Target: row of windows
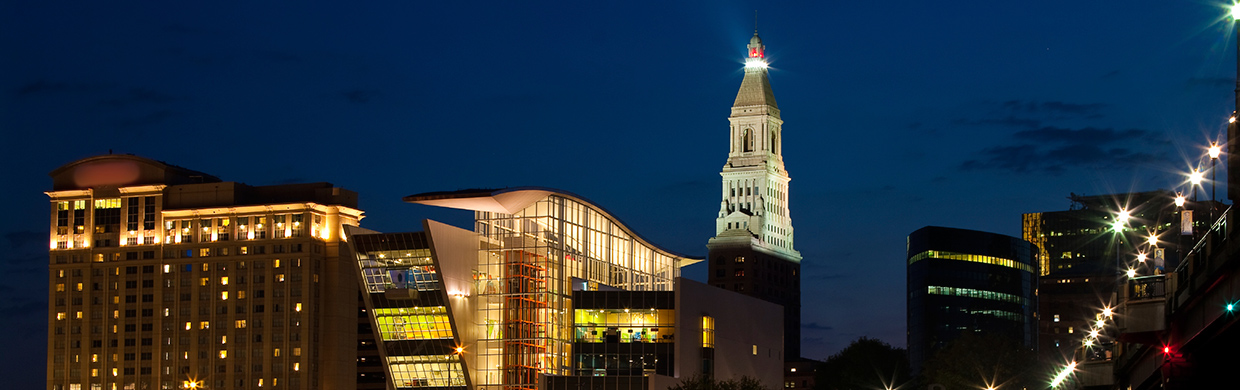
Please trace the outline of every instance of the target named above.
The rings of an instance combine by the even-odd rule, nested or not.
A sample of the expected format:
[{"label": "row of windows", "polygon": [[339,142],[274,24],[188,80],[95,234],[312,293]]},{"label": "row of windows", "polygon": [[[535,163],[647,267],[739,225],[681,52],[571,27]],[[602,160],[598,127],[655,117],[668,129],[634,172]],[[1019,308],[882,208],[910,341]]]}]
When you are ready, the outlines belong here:
[{"label": "row of windows", "polygon": [[928,293],[934,295],[960,296],[973,298],[984,299],[1015,303],[1026,305],[1030,305],[1029,300],[1016,295],[984,290],[965,288],[938,286],[928,286]]},{"label": "row of windows", "polygon": [[928,250],[910,257],[908,261],[910,265],[918,261],[926,259],[932,259],[955,260],[995,265],[1022,270],[1026,272],[1033,273],[1033,266],[1014,260],[990,256],[944,251]]}]

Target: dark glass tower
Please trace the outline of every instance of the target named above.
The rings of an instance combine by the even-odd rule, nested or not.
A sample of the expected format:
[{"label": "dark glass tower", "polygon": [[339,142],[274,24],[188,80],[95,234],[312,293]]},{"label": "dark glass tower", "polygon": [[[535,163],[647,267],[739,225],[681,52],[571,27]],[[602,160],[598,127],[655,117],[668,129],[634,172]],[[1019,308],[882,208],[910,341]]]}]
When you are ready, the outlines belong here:
[{"label": "dark glass tower", "polygon": [[1035,348],[1037,333],[1036,329],[1037,247],[1024,240],[1004,235],[963,229],[928,226],[909,234],[907,254],[908,322],[908,347],[912,374],[917,375],[926,361],[936,349],[966,333],[983,333],[1004,335],[1029,348]]}]

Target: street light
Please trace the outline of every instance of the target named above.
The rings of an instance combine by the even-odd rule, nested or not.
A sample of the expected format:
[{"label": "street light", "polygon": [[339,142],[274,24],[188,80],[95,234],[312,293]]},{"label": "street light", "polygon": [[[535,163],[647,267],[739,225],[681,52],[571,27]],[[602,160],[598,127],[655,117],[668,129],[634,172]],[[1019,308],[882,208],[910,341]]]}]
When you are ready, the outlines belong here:
[{"label": "street light", "polygon": [[1078,363],[1072,362],[1059,372],[1051,383],[1051,388],[1057,388],[1075,369]]},{"label": "street light", "polygon": [[1186,198],[1182,194],[1177,192],[1177,194],[1174,200],[1175,205],[1178,207],[1182,207],[1184,206],[1186,202]]}]

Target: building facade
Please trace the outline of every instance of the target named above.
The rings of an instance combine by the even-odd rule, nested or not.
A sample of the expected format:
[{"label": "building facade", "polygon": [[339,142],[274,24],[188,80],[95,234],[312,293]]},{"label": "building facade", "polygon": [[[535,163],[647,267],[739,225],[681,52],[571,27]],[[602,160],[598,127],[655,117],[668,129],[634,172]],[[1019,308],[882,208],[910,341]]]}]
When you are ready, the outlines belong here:
[{"label": "building facade", "polygon": [[[679,267],[700,261],[661,249],[636,234],[603,209],[579,196],[542,187],[423,194],[406,197],[407,202],[475,210],[475,232],[426,221],[423,232],[383,234],[350,228],[348,246],[356,259],[365,310],[390,388],[546,389],[579,386],[634,389],[664,388],[695,374],[754,377],[776,388],[783,362],[780,306],[679,278]],[[755,315],[768,321],[752,321]]]},{"label": "building facade", "polygon": [[[1183,207],[1175,204],[1176,194],[1167,191],[1087,196],[1072,195],[1070,210],[1023,214],[1023,237],[1040,248],[1038,271],[1040,277],[1039,296],[1039,356],[1044,363],[1057,364],[1070,361],[1097,320],[1096,315],[1100,308],[1115,306],[1117,292],[1127,278],[1125,274],[1131,267],[1137,275],[1149,275],[1169,272],[1177,266],[1182,255],[1209,223],[1209,207],[1218,207],[1218,203],[1187,201]],[[1093,349],[1096,353],[1090,358],[1107,360],[1113,357],[1110,343]],[[1128,212],[1129,218],[1123,221],[1119,220],[1121,210]]]},{"label": "building facade", "polygon": [[910,368],[914,376],[918,375],[925,362],[932,357],[935,351],[965,333],[982,333],[1003,335],[1031,349],[1036,348],[1037,286],[1036,261],[1039,249],[1025,240],[998,234],[970,230],[928,226],[914,232],[908,236],[907,260],[908,316],[907,325]]},{"label": "building facade", "polygon": [[731,110],[728,158],[721,172],[722,180],[720,208],[717,216],[715,236],[708,241],[708,284],[747,295],[784,306],[784,357],[789,360],[800,359],[800,270],[801,254],[794,249],[794,234],[789,209],[788,194],[790,177],[785,169],[782,157],[782,119],[770,85],[763,43],[756,32],[747,46],[748,56],[741,85]]},{"label": "building facade", "polygon": [[214,176],[131,155],[106,155],[75,161],[52,172],[53,189],[49,192],[49,294],[47,389],[58,390],[174,389],[184,388],[243,389],[272,386],[289,389],[341,388],[354,385],[354,344],[323,335],[351,331],[355,311],[352,296],[342,300],[328,292],[355,289],[353,278],[339,278],[338,246],[344,225],[355,225],[363,218],[355,193],[325,183],[261,186],[222,181]]}]

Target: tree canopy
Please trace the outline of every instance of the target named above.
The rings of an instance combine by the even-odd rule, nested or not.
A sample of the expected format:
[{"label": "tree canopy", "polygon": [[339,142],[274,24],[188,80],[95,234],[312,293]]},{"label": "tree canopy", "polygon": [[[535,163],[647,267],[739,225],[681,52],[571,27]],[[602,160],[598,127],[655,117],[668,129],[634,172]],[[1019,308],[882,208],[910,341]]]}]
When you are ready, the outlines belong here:
[{"label": "tree canopy", "polygon": [[829,358],[819,366],[816,374],[815,390],[858,390],[885,389],[909,382],[909,364],[906,350],[899,348],[895,348],[882,341],[865,337],[861,337],[839,352]]},{"label": "tree canopy", "polygon": [[966,333],[941,348],[925,363],[921,375],[923,384],[939,384],[948,389],[972,389],[993,386],[997,388],[1037,388],[1046,384],[1041,380],[1044,375],[1038,368],[1036,354],[1033,350],[1014,341],[1010,338],[996,335]]},{"label": "tree canopy", "polygon": [[738,379],[718,380],[702,375],[697,375],[686,379],[679,384],[668,388],[668,390],[772,390],[765,387],[756,379],[747,376],[743,376]]}]

